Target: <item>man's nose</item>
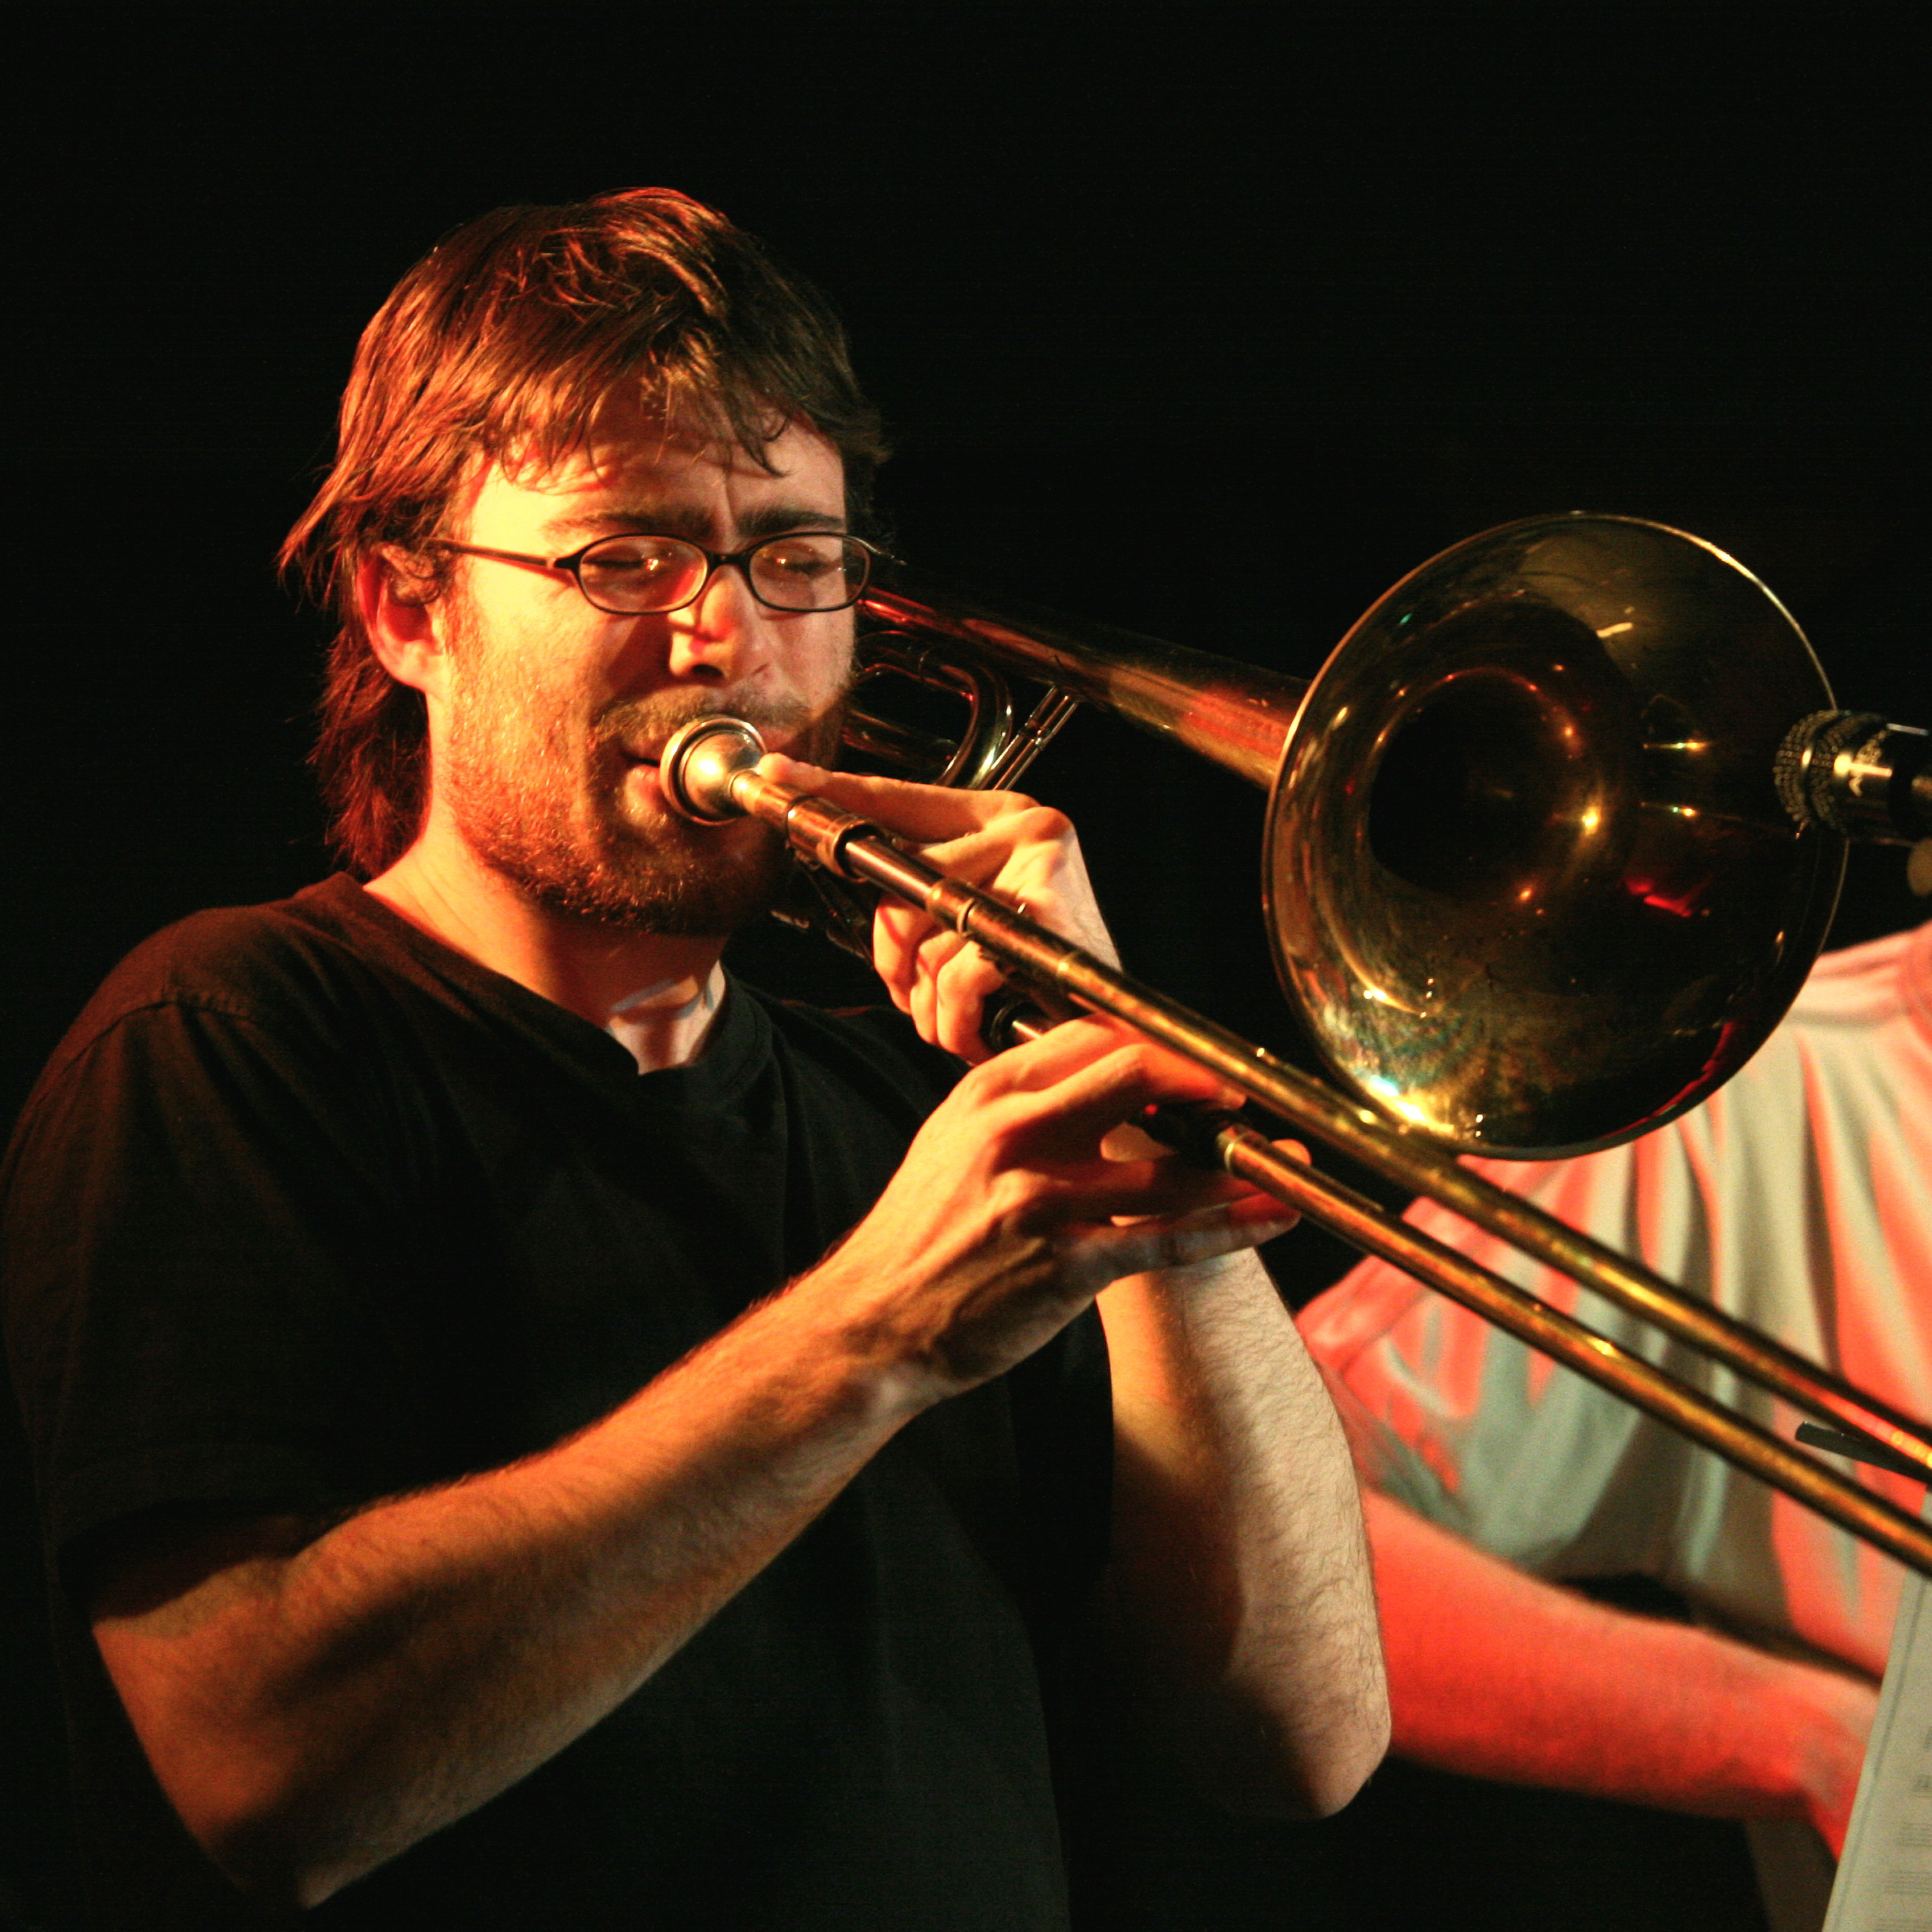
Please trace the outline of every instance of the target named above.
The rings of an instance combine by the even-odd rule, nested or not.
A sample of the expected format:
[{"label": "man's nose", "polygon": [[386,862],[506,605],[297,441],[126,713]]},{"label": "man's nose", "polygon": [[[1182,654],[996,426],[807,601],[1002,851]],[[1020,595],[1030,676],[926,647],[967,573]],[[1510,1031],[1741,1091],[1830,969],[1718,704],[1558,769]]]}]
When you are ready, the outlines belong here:
[{"label": "man's nose", "polygon": [[766,661],[771,649],[766,614],[753,596],[743,572],[734,564],[718,568],[696,603],[670,616],[671,638],[669,670],[673,676],[702,683],[730,684],[743,681]]}]

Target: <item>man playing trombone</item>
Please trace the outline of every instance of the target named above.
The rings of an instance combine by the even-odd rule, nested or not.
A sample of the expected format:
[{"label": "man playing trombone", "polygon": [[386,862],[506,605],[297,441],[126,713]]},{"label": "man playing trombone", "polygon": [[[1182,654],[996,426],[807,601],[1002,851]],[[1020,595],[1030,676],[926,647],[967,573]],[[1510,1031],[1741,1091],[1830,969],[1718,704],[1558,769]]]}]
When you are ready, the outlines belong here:
[{"label": "man playing trombone", "polygon": [[[362,341],[333,470],[290,544],[342,610],[319,758],[353,870],[278,906],[201,915],[148,943],[116,972],[55,1057],[29,1106],[7,1170],[10,1340],[61,1599],[65,1674],[94,1864],[115,1923],[209,1925],[326,1899],[335,1925],[1050,1927],[1066,1922],[1048,1747],[1067,1654],[1098,1645],[1117,1684],[1236,1802],[1313,1814],[1345,1802],[1383,1748],[1381,1671],[1352,1470],[1321,1382],[1249,1249],[1290,1217],[1244,1187],[1117,1145],[1112,1130],[1152,1100],[1228,1097],[1200,1070],[1091,1019],[987,1061],[976,1028],[991,968],[910,911],[881,915],[877,964],[911,1027],[768,1001],[722,972],[724,937],[771,902],[782,859],[762,826],[691,827],[666,810],[655,759],[675,726],[718,709],[749,718],[795,761],[832,747],[871,551],[852,527],[882,445],[824,305],[712,210],[663,190],[558,208],[502,210],[454,234],[406,278]],[[1108,950],[1070,827],[1027,801],[862,780],[774,761],[1094,949]]]}]

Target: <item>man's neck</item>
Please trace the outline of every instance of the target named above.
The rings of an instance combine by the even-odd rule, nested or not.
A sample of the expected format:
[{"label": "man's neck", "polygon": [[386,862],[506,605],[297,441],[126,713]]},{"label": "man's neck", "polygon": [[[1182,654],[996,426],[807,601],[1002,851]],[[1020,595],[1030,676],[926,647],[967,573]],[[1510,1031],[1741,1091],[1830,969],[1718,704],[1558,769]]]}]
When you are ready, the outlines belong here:
[{"label": "man's neck", "polygon": [[646,934],[564,917],[536,903],[458,841],[426,836],[366,888],[401,917],[444,944],[613,1034],[647,1072],[687,1064],[701,1052],[723,998],[722,937]]}]

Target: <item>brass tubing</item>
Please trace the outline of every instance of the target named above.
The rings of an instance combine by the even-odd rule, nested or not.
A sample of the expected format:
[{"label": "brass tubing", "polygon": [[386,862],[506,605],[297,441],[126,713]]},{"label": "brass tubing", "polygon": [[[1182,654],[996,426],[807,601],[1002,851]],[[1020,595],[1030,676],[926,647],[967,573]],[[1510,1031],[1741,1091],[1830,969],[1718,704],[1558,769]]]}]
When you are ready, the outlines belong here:
[{"label": "brass tubing", "polygon": [[1271,784],[1308,682],[1115,628],[1030,615],[1021,621],[948,591],[941,604],[916,597],[902,589],[873,586],[865,594],[862,608],[871,616],[948,639],[976,658],[1100,707],[1157,737],[1173,741],[1265,789]]},{"label": "brass tubing", "polygon": [[1294,1109],[1280,1108],[1298,1125],[1406,1188],[1430,1199],[1802,1410],[1865,1434],[1932,1472],[1932,1429],[1720,1311],[1690,1298],[1653,1272],[1592,1239],[1285,1063],[1277,1062],[1278,1072],[1296,1089]]},{"label": "brass tubing", "polygon": [[1867,1435],[1920,1467],[1926,1477],[1932,1480],[1932,1430],[1756,1329],[1708,1305],[1686,1298],[1681,1290],[1642,1266],[1463,1166],[1435,1155],[1427,1192],[1441,1204],[1796,1406]]},{"label": "brass tubing", "polygon": [[1795,1450],[1784,1441],[1629,1350],[1393,1216],[1345,1185],[1282,1154],[1253,1129],[1236,1124],[1220,1135],[1222,1163],[1228,1171],[1295,1206],[1353,1245],[1402,1269],[1680,1432],[1926,1575],[1932,1575],[1932,1528]]},{"label": "brass tubing", "polygon": [[[1269,1111],[1423,1191],[1433,1193],[1443,1170],[1475,1185],[1452,1208],[1483,1225],[1488,1192],[1514,1208],[1525,1206],[1439,1155],[1415,1146],[1292,1067],[894,844],[879,828],[812,796],[743,768],[731,775],[726,790],[736,807],[779,828],[806,857],[848,877],[866,879],[914,905],[1030,978],[1088,1009],[1112,1015],[1220,1076]],[[1261,1136],[1237,1126],[1224,1130],[1217,1145],[1224,1165],[1364,1249],[1398,1265],[1923,1575],[1932,1577],[1932,1529],[1611,1341],[1455,1252],[1335,1181],[1276,1151]],[[1802,1406],[1816,1410],[1820,1398],[1810,1390]],[[1531,1209],[1527,1226],[1550,1219]]]}]

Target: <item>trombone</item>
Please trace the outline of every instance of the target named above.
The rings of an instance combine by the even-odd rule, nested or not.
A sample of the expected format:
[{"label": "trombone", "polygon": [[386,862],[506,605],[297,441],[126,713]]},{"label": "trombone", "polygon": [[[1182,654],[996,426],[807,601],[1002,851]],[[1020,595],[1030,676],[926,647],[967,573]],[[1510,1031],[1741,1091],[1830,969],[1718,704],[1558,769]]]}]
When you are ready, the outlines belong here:
[{"label": "trombone", "polygon": [[[1309,682],[1103,627],[1006,616],[967,599],[870,588],[860,685],[891,674],[952,693],[968,708],[967,729],[945,740],[853,706],[847,742],[914,777],[978,787],[1012,783],[1082,701],[1103,707],[1268,789],[1263,906],[1278,976],[1340,1084],[1339,1092],[932,867],[863,819],[755,772],[763,747],[750,725],[719,716],[685,725],[661,758],[667,796],[700,822],[759,816],[815,866],[822,923],[852,939],[861,915],[837,881],[864,881],[919,906],[995,956],[1051,1013],[1108,1013],[1212,1071],[1268,1112],[1514,1246],[1814,1418],[1802,1437],[1932,1482],[1932,1429],[1459,1165],[1459,1152],[1539,1159],[1618,1145],[1694,1107],[1744,1063],[1781,1018],[1823,942],[1851,836],[1909,843],[1932,839],[1932,737],[1873,714],[1839,711],[1802,634],[1767,588],[1702,539],[1639,519],[1571,515],[1531,518],[1468,539],[1403,578],[1354,627]],[[1695,1388],[1278,1150],[1240,1119],[1168,1109],[1155,1129],[1403,1269],[1929,1577],[1932,1528]],[[1008,678],[1042,683],[1047,694],[1022,719]]]}]

